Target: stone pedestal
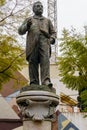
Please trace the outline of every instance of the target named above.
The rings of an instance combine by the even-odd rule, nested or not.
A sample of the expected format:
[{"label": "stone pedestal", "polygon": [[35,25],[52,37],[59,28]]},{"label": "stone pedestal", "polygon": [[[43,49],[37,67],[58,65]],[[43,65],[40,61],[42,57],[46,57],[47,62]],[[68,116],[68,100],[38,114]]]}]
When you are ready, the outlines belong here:
[{"label": "stone pedestal", "polygon": [[59,100],[58,96],[54,93],[46,91],[34,90],[29,90],[31,91],[26,91],[22,92],[17,96],[16,101],[17,99],[17,104],[18,104],[21,110],[23,117],[23,130],[51,130],[51,122],[55,120],[55,109],[59,102]]},{"label": "stone pedestal", "polygon": [[23,124],[23,130],[51,130],[51,122],[49,121],[40,121],[42,122],[36,121],[24,121]]}]

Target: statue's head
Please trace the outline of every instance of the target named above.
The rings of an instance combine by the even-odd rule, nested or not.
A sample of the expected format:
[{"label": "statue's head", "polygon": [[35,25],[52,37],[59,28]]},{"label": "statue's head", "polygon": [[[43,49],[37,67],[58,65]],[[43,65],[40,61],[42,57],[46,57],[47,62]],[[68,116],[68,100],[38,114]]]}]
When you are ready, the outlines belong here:
[{"label": "statue's head", "polygon": [[37,15],[41,15],[43,12],[43,6],[41,2],[39,1],[38,1],[34,3],[33,6],[33,12]]}]

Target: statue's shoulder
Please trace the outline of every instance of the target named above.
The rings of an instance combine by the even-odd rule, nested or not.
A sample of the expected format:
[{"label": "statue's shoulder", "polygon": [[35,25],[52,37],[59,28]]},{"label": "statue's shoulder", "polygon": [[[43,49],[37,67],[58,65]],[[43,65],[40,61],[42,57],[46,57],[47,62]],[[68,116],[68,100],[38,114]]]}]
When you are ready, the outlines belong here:
[{"label": "statue's shoulder", "polygon": [[27,17],[26,20],[34,19],[33,18],[33,16],[29,16],[31,17]]},{"label": "statue's shoulder", "polygon": [[43,16],[43,19],[48,22],[49,22],[49,18]]},{"label": "statue's shoulder", "polygon": [[43,19],[48,20],[48,18],[44,16],[43,15]]}]

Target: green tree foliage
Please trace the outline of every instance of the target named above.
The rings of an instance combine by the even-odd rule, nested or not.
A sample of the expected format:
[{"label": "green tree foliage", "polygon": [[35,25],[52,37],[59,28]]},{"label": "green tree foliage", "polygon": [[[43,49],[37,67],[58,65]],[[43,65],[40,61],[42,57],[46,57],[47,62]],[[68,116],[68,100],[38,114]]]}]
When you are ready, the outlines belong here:
[{"label": "green tree foliage", "polygon": [[[75,89],[73,90],[78,90],[80,95],[80,97],[79,97],[82,102],[85,100],[86,102],[84,102],[85,106],[87,105],[87,96],[83,96],[84,94],[87,95],[87,89],[86,91],[87,87],[87,46],[85,38],[85,36],[79,33],[78,34],[74,28],[72,28],[71,31],[64,29],[63,31],[60,45],[61,57],[58,58],[58,66],[60,73],[61,81],[65,84],[67,88],[71,88],[72,90]],[[83,92],[83,89],[85,93],[81,93]]]},{"label": "green tree foliage", "polygon": [[15,45],[16,41],[16,40],[9,36],[5,35],[1,36],[0,37],[0,87],[6,82],[10,80],[8,79],[12,79],[11,78],[18,82],[18,78],[17,80],[14,74],[14,72],[19,71],[17,70],[21,70],[22,67],[21,67],[25,62],[23,55],[24,54],[24,50],[19,46]]},{"label": "green tree foliage", "polygon": [[83,90],[85,91],[82,91],[80,95],[81,105],[81,111],[87,112],[87,90]]},{"label": "green tree foliage", "polygon": [[28,10],[29,5],[28,2],[30,1],[26,0],[26,3],[25,0],[20,1],[22,0],[1,0],[0,3],[0,88],[1,88],[3,84],[11,79],[11,78],[18,82],[20,82],[18,78],[16,76],[15,78],[14,72],[19,71],[25,63],[25,56],[23,55],[25,50],[24,49],[25,38],[22,37],[18,35],[18,28],[21,23],[27,16],[28,18],[29,8]]},{"label": "green tree foliage", "polygon": [[0,5],[1,7],[4,3],[5,5],[5,0],[0,0]]}]

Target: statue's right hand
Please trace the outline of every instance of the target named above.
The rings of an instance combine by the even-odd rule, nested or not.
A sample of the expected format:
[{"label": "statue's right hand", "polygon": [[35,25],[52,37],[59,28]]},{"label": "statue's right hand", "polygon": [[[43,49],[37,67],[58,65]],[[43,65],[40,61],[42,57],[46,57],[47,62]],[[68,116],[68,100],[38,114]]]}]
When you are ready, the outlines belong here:
[{"label": "statue's right hand", "polygon": [[31,26],[32,22],[31,18],[30,20],[29,18],[27,21],[27,27],[29,28]]}]

